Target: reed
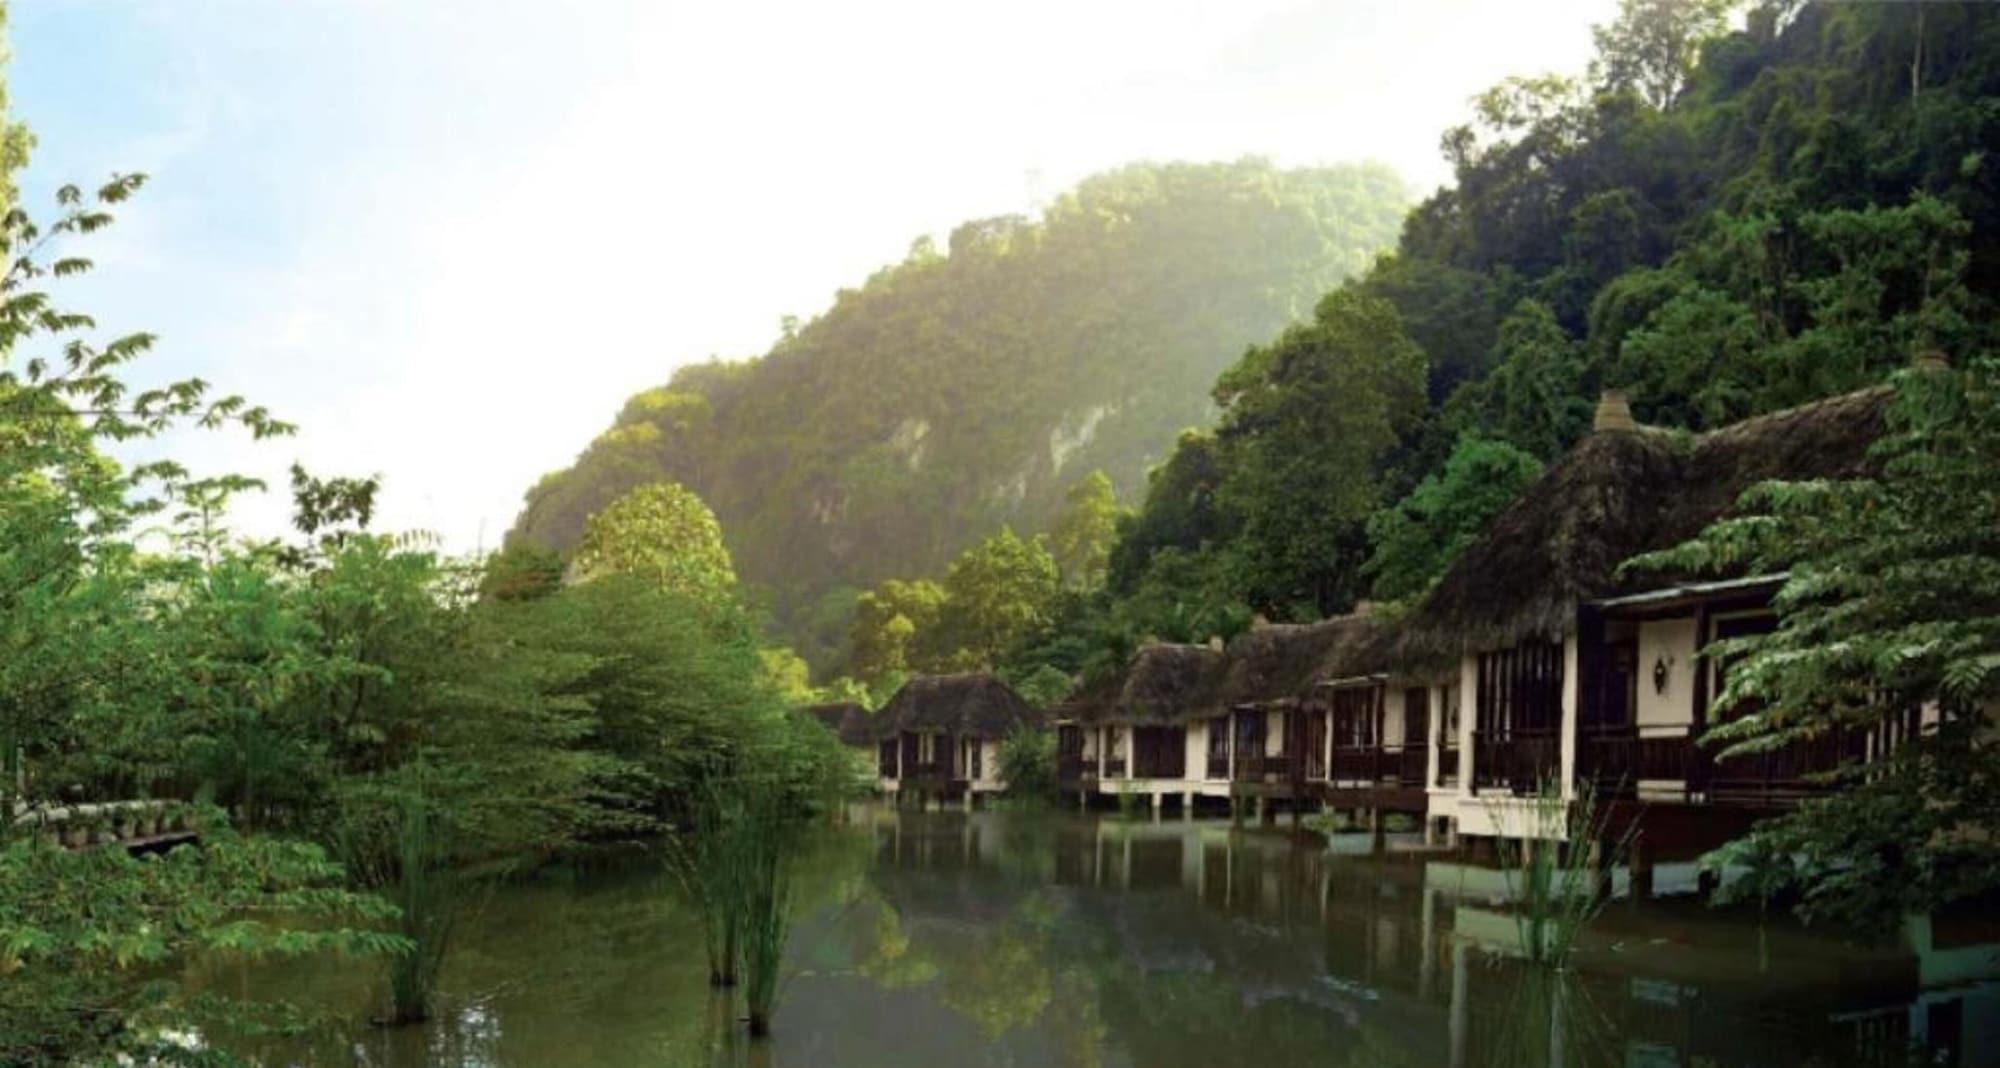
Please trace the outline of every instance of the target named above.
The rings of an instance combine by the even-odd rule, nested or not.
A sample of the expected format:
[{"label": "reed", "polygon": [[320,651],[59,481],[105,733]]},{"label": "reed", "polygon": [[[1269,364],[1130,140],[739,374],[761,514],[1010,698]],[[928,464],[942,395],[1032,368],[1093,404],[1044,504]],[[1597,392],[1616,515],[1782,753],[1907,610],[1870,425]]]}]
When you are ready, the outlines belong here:
[{"label": "reed", "polygon": [[398,862],[393,898],[400,911],[398,932],[410,941],[410,950],[393,958],[389,967],[393,1023],[402,1024],[427,1020],[449,943],[464,902],[462,875],[454,868],[446,841],[422,796],[405,796],[399,809]]},{"label": "reed", "polygon": [[1509,812],[1496,818],[1503,828],[1518,818],[1521,834],[1501,838],[1500,850],[1523,952],[1531,963],[1559,969],[1566,967],[1581,934],[1601,911],[1606,897],[1604,886],[1609,872],[1629,850],[1630,831],[1615,836],[1608,827],[1607,812],[1587,784],[1580,784],[1574,797],[1565,800],[1560,781],[1543,780],[1525,813]]},{"label": "reed", "polygon": [[386,1025],[416,1024],[429,1018],[439,978],[457,922],[469,899],[472,877],[458,869],[453,831],[418,778],[393,785],[377,782],[350,793],[335,829],[335,849],[356,884],[381,895],[397,907],[396,930],[408,947],[389,959],[390,1014],[377,1021]]},{"label": "reed", "polygon": [[669,863],[702,921],[710,984],[714,987],[733,987],[736,983],[742,895],[740,891],[742,860],[735,828],[735,799],[720,786],[718,776],[706,776],[691,793],[684,831],[669,842]]},{"label": "reed", "polygon": [[746,798],[736,834],[742,866],[741,954],[748,1027],[751,1037],[767,1036],[778,996],[784,953],[791,927],[799,822],[788,812],[784,795],[774,788],[753,788]]},{"label": "reed", "polygon": [[670,853],[674,867],[703,922],[711,985],[720,988],[742,985],[751,1035],[768,1035],[779,992],[783,958],[792,919],[796,857],[808,818],[797,794],[775,780],[737,779],[724,784],[717,776],[697,792],[684,833],[676,837]]}]

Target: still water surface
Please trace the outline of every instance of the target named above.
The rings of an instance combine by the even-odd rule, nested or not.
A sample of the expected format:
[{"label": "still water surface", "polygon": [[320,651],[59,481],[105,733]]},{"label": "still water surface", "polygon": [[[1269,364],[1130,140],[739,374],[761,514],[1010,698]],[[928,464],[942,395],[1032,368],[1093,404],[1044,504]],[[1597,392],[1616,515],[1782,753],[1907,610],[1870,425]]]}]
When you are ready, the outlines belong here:
[{"label": "still water surface", "polygon": [[750,1064],[790,1068],[1079,1065],[1112,1068],[1605,1065],[1632,1068],[1908,1064],[2000,1065],[2000,946],[1958,936],[1859,945],[1683,900],[1611,903],[1587,935],[1570,975],[1550,979],[1514,960],[1515,925],[1504,912],[1505,879],[1393,835],[1379,852],[1367,837],[1234,831],[1223,823],[1132,823],[1067,815],[996,812],[922,814],[869,808],[818,841],[806,866],[788,973],[771,1043],[727,1041],[737,1009],[709,992],[698,929],[662,874],[628,865],[611,871],[558,870],[497,892],[461,925],[444,978],[438,1018],[424,1028],[377,1029],[366,1022],[380,995],[379,966],[368,962],[196,969],[206,988],[319,1006],[329,1023],[314,1039],[231,1045],[275,1064],[602,1066]]}]

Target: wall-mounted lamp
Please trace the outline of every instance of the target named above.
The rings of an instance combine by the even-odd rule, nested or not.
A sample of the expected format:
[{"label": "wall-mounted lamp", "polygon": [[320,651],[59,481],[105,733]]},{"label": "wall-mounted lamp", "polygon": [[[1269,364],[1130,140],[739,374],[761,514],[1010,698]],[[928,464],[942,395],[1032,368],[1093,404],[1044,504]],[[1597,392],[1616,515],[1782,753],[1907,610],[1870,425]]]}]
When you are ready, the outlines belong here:
[{"label": "wall-mounted lamp", "polygon": [[1652,672],[1652,678],[1656,694],[1664,694],[1669,678],[1670,662],[1668,658],[1662,657],[1657,659]]}]

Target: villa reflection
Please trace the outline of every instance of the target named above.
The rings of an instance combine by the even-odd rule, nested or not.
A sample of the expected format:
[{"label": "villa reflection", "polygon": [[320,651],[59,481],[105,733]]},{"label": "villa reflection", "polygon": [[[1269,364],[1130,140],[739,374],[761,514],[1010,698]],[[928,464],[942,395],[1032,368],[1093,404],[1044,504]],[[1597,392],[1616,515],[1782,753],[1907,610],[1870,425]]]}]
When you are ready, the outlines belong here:
[{"label": "villa reflection", "polygon": [[[983,1023],[1033,1031],[1066,999],[1085,998],[1105,1032],[1106,1062],[1167,1066],[1226,1063],[1493,1066],[1620,1065],[1745,1066],[1905,1064],[1913,1047],[1926,1064],[1991,1065],[2000,1052],[2000,941],[1966,924],[1916,924],[1900,938],[1869,947],[1836,941],[1784,921],[1717,912],[1690,898],[1612,902],[1581,940],[1574,969],[1557,975],[1523,962],[1504,873],[1461,863],[1411,835],[1323,837],[1235,831],[1217,822],[1026,820],[1007,813],[901,814],[875,822],[877,891],[913,933],[974,923],[1012,934],[985,944],[973,938],[939,961],[941,985],[951,991],[953,968],[1005,975],[1015,990],[1008,1015],[984,1009]],[[1053,993],[1054,976],[1065,976],[1066,995]]]}]

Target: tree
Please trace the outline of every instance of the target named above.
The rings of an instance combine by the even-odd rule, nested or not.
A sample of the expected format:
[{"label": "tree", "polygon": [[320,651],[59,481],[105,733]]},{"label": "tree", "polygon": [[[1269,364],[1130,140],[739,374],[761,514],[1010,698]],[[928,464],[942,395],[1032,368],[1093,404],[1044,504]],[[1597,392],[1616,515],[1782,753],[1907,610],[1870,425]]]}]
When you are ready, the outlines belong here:
[{"label": "tree", "polygon": [[704,603],[719,603],[733,597],[736,576],[716,518],[699,497],[675,482],[655,482],[630,491],[589,519],[572,563],[572,572],[586,579],[610,572],[632,573],[665,589]]},{"label": "tree", "polygon": [[924,642],[935,643],[938,623],[944,611],[946,592],[938,583],[923,579],[906,581],[890,579],[874,590],[862,594],[856,604],[850,630],[851,670],[855,677],[870,686],[929,665],[931,649]]},{"label": "tree", "polygon": [[1044,800],[1053,799],[1057,791],[1056,747],[1053,733],[1045,728],[1020,727],[1003,739],[999,752],[998,771],[1011,796]]},{"label": "tree", "polygon": [[1989,832],[2000,818],[2000,758],[1991,729],[1993,709],[2000,706],[2000,494],[1995,493],[1994,458],[2000,455],[2000,358],[1982,351],[1957,369],[1921,365],[1898,374],[1887,436],[1877,446],[1880,474],[1854,480],[1763,484],[1744,495],[1745,514],[1718,522],[1693,541],[1628,566],[1744,570],[1787,575],[1773,601],[1781,623],[1773,633],[1715,643],[1703,652],[1732,664],[1714,706],[1725,718],[1705,739],[1726,760],[1847,731],[1865,731],[1910,707],[1935,706],[1948,718],[1937,733],[1909,740],[1885,762],[1850,771],[1851,788],[1805,804],[1722,851],[1718,863],[1755,862],[1758,891],[1797,890],[1804,913],[1854,923],[1884,923],[2000,887],[2000,846]]},{"label": "tree", "polygon": [[1164,463],[1149,472],[1147,493],[1140,511],[1120,518],[1118,538],[1108,557],[1108,586],[1119,594],[1128,593],[1143,577],[1154,553],[1171,547],[1191,552],[1227,539],[1235,530],[1215,499],[1224,473],[1218,443],[1213,431],[1184,430]]},{"label": "tree", "polygon": [[1065,494],[1064,505],[1050,534],[1050,547],[1065,580],[1072,587],[1085,590],[1097,589],[1104,581],[1121,514],[1112,480],[1100,469],[1073,484]]},{"label": "tree", "polygon": [[1535,457],[1509,444],[1466,435],[1460,439],[1441,471],[1426,477],[1408,496],[1370,517],[1368,528],[1372,552],[1363,570],[1373,581],[1373,596],[1392,601],[1418,596],[1440,577],[1464,548],[1479,537],[1497,514],[1520,495],[1541,474],[1542,466]]},{"label": "tree", "polygon": [[1637,92],[1654,109],[1664,109],[1671,105],[1694,71],[1702,46],[1726,32],[1729,15],[1743,0],[1621,0],[1618,16],[1610,24],[1593,27],[1593,37],[1599,54],[1592,71],[1605,90]]},{"label": "tree", "polygon": [[1060,593],[1060,573],[1042,538],[1023,539],[1004,525],[1000,531],[962,553],[951,565],[943,583],[947,606],[942,622],[945,647],[952,648],[951,662],[957,668],[991,668],[997,666],[1014,645],[1050,621]]},{"label": "tree", "polygon": [[[259,439],[290,430],[267,412],[191,379],[134,391],[126,376],[153,343],[150,334],[131,334],[100,344],[88,336],[92,320],[59,308],[34,282],[88,271],[90,261],[68,253],[44,262],[50,242],[68,243],[105,226],[143,179],[123,175],[87,197],[73,186],[58,191],[59,218],[43,230],[9,201],[0,233],[8,258],[0,284],[0,755],[0,973],[0,1061],[30,1065],[186,1059],[187,1051],[163,1048],[162,1034],[215,1020],[153,979],[153,970],[186,952],[291,956],[333,950],[380,952],[402,948],[398,939],[353,928],[382,917],[379,903],[340,888],[340,872],[317,846],[237,835],[219,809],[183,809],[179,816],[201,827],[205,845],[144,863],[115,848],[74,852],[57,845],[37,822],[58,804],[109,800],[170,781],[185,725],[177,699],[194,689],[196,669],[179,658],[178,609],[205,585],[204,558],[181,550],[212,546],[208,530],[190,526],[210,513],[175,508],[184,501],[213,507],[247,479],[197,479],[171,460],[124,467],[105,455],[106,447],[188,427],[239,427]],[[238,664],[240,674],[215,686],[237,698],[257,689],[264,709],[300,665],[276,659]],[[143,554],[136,543],[141,520],[162,517],[167,543]],[[0,163],[18,163],[27,142],[18,125],[0,131]],[[239,638],[254,615],[210,638],[218,644]]]},{"label": "tree", "polygon": [[1378,504],[1377,467],[1421,409],[1425,383],[1424,354],[1403,334],[1397,312],[1387,301],[1347,288],[1332,292],[1319,304],[1312,322],[1292,327],[1270,345],[1254,348],[1218,380],[1214,397],[1225,409],[1218,435],[1225,473],[1217,497],[1243,524],[1236,545],[1252,602],[1276,613],[1316,616],[1337,610],[1352,594],[1362,543],[1362,523]]},{"label": "tree", "polygon": [[1589,428],[1592,410],[1583,390],[1584,363],[1580,347],[1567,336],[1546,303],[1524,299],[1501,324],[1496,349],[1497,362],[1491,374],[1453,400],[1459,410],[1453,414],[1461,430],[1498,439],[1546,461],[1560,456]]}]

